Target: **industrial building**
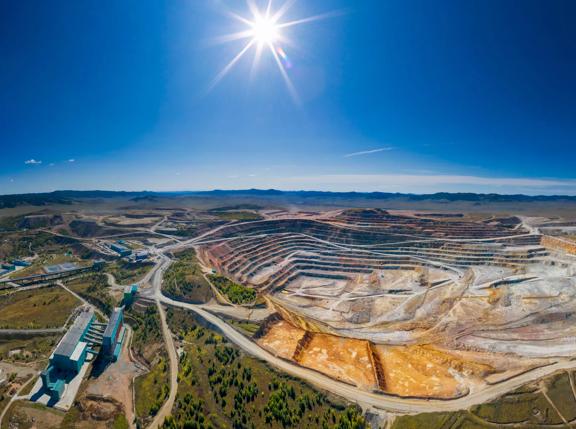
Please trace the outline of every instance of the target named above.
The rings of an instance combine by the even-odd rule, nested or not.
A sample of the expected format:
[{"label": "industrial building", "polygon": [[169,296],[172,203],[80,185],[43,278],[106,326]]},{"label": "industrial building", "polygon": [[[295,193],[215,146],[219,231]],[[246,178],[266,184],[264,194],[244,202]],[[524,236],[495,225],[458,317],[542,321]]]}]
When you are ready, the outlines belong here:
[{"label": "industrial building", "polygon": [[77,375],[86,361],[89,352],[96,353],[90,348],[98,343],[99,324],[95,322],[94,310],[85,307],[76,318],[72,326],[62,338],[50,358],[48,367],[42,372],[41,377],[43,386],[53,399],[59,400],[64,390],[66,383]]},{"label": "industrial building", "polygon": [[126,286],[124,289],[124,293],[123,300],[124,305],[128,306],[132,304],[136,295],[138,290],[138,285],[134,284],[130,286]]},{"label": "industrial building", "polygon": [[80,268],[78,264],[73,262],[64,262],[66,263],[56,264],[57,265],[44,266],[43,269],[46,274],[55,274],[78,270]]},{"label": "industrial building", "polygon": [[125,328],[123,324],[123,307],[115,308],[110,318],[103,335],[102,346],[102,357],[110,361],[116,361],[121,351],[123,341],[125,334]]},{"label": "industrial building", "polygon": [[124,257],[129,256],[132,252],[130,249],[120,244],[116,243],[112,243],[110,246],[111,250],[112,250],[117,253],[122,257]]},{"label": "industrial building", "polygon": [[2,269],[8,271],[14,271],[16,268],[14,264],[8,263],[2,263],[1,266]]},{"label": "industrial building", "polygon": [[28,267],[32,264],[30,262],[23,260],[15,260],[11,262],[14,264],[12,265],[24,267]]},{"label": "industrial building", "polygon": [[[83,376],[85,369],[85,364],[98,356],[104,363],[116,361],[120,354],[126,330],[123,324],[123,308],[115,308],[108,323],[101,323],[96,320],[94,310],[84,306],[75,319],[73,324],[59,342],[49,360],[49,365],[41,374],[41,385],[39,393],[48,395],[52,404],[57,403],[66,395],[74,395],[79,385],[79,381],[73,381],[76,377]],[[65,393],[68,385],[73,386],[70,393]]]},{"label": "industrial building", "polygon": [[135,260],[138,261],[142,261],[147,259],[149,255],[150,254],[146,251],[140,251],[135,253]]},{"label": "industrial building", "polygon": [[106,263],[106,261],[102,259],[98,259],[93,261],[92,267],[95,271],[99,271],[103,269]]}]

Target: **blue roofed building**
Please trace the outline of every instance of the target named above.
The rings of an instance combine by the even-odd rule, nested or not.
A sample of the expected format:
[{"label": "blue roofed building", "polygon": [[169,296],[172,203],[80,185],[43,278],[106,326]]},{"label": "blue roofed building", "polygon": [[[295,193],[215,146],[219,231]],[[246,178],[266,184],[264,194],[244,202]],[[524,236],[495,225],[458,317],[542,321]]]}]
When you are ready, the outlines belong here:
[{"label": "blue roofed building", "polygon": [[135,261],[143,261],[147,259],[149,255],[150,254],[146,251],[139,251],[137,252],[136,252],[134,257]]},{"label": "blue roofed building", "polygon": [[65,389],[66,374],[59,370],[55,366],[49,365],[41,374],[42,383],[44,388],[48,391],[51,397],[56,400],[60,400]]},{"label": "blue roofed building", "polygon": [[114,252],[118,253],[118,254],[123,257],[128,256],[133,252],[130,249],[122,245],[115,243],[114,243],[110,245],[110,247]]},{"label": "blue roofed building", "polygon": [[66,382],[78,374],[86,361],[87,356],[89,349],[86,337],[95,319],[94,311],[91,309],[84,309],[76,318],[73,324],[60,341],[50,358],[48,367],[42,372],[41,377],[43,386],[53,398],[60,399],[65,386]]},{"label": "blue roofed building", "polygon": [[132,304],[136,295],[138,290],[138,286],[135,284],[131,285],[124,288],[124,292],[123,301],[124,305],[128,306]]},{"label": "blue roofed building", "polygon": [[110,318],[103,335],[102,346],[102,357],[110,361],[116,361],[120,353],[125,333],[125,328],[123,322],[123,307],[115,308]]},{"label": "blue roofed building", "polygon": [[84,339],[95,319],[94,311],[90,309],[81,312],[77,317],[74,323],[61,340],[50,359],[51,364],[59,369],[71,371],[77,373],[80,369],[85,361],[88,348],[88,343]]},{"label": "blue roofed building", "polygon": [[94,260],[92,264],[92,268],[97,271],[99,271],[103,269],[106,263],[106,261],[102,259],[96,259],[98,260]]},{"label": "blue roofed building", "polygon": [[14,271],[16,268],[14,264],[8,263],[2,263],[1,266],[2,269],[8,271]]}]

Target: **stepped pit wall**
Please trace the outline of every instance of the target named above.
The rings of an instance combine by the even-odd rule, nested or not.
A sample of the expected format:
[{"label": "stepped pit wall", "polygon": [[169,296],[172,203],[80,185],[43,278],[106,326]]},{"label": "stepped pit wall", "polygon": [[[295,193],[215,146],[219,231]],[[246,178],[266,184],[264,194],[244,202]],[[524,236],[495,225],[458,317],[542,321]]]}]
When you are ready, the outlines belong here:
[{"label": "stepped pit wall", "polygon": [[576,255],[576,243],[566,239],[551,236],[547,235],[543,235],[541,239],[541,245],[549,249],[557,251],[559,250],[568,253],[572,255]]}]

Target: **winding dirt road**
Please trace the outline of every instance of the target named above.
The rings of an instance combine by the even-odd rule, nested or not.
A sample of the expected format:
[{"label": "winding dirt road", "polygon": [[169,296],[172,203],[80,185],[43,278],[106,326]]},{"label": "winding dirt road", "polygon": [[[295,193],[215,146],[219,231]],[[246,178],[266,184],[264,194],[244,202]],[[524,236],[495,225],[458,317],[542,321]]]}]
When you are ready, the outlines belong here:
[{"label": "winding dirt road", "polygon": [[165,312],[160,302],[157,302],[157,306],[160,316],[163,335],[169,357],[170,379],[170,389],[169,396],[148,427],[150,429],[157,429],[162,425],[166,417],[170,416],[176,398],[178,383],[177,379],[178,373],[178,360],[175,347],[172,336],[167,324],[166,319]]},{"label": "winding dirt road", "polygon": [[194,312],[216,327],[232,342],[249,354],[264,361],[285,372],[303,379],[322,389],[343,397],[364,407],[368,406],[389,411],[407,414],[414,413],[442,411],[456,411],[468,408],[472,406],[496,399],[506,393],[520,387],[525,384],[539,379],[557,371],[576,368],[576,360],[568,360],[544,367],[538,368],[498,384],[488,386],[481,390],[456,399],[446,400],[419,399],[403,398],[382,394],[364,391],[354,386],[335,380],[315,371],[300,366],[277,357],[260,347],[255,343],[237,331],[221,319],[196,305],[179,302],[164,296],[158,291],[160,301],[165,304],[187,309]]},{"label": "winding dirt road", "polygon": [[[175,346],[171,332],[166,321],[166,317],[164,309],[161,304],[159,294],[156,297],[156,304],[160,317],[162,332],[169,358],[170,380],[170,387],[169,396],[148,427],[148,429],[157,429],[162,425],[166,417],[170,416],[176,398],[177,392],[178,382],[177,378],[178,374],[178,359]],[[160,260],[153,270],[149,274],[150,282],[154,289],[160,291],[163,275],[165,271],[169,266],[172,261],[168,258],[162,256]]]}]

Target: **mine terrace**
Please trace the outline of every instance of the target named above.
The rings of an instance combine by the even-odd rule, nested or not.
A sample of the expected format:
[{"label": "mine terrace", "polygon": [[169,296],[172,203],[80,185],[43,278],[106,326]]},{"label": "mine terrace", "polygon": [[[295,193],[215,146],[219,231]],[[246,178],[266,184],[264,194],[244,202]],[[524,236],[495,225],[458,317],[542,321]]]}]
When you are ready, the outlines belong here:
[{"label": "mine terrace", "polygon": [[436,213],[390,212],[379,209],[350,209],[335,212],[290,214],[280,211],[267,213],[264,220],[236,223],[218,228],[198,241],[197,252],[202,262],[233,281],[254,288],[260,298],[273,312],[256,334],[256,341],[263,348],[284,359],[365,390],[407,397],[452,399],[465,396],[529,371],[568,358],[576,353],[574,313],[576,309],[576,289],[574,247],[561,239],[543,235],[529,220],[516,217],[477,218]]}]

